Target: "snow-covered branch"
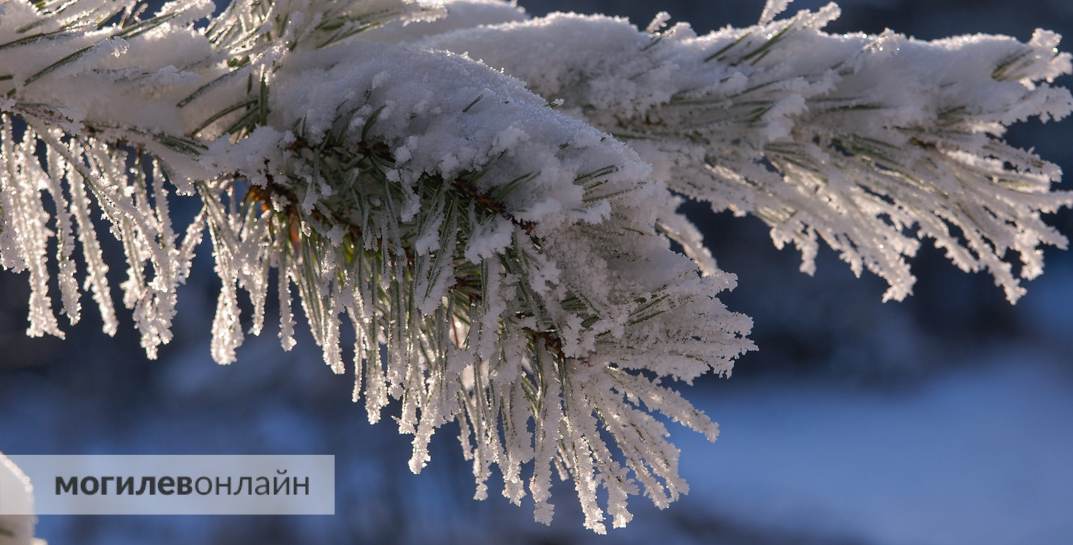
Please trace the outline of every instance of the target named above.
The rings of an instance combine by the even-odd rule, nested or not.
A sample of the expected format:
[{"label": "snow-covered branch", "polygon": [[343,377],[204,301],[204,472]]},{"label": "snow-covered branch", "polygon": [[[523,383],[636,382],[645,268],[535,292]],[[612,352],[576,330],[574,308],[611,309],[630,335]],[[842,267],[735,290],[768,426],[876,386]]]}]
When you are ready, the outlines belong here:
[{"label": "snow-covered branch", "polygon": [[[687,224],[674,213],[676,202],[631,149],[584,123],[549,109],[517,81],[461,57],[395,45],[316,38],[335,29],[322,5],[310,3],[296,25],[265,26],[254,9],[233,8],[206,33],[173,23],[199,6],[171,5],[149,19],[158,25],[136,22],[97,27],[95,11],[48,16],[26,5],[6,11],[0,31],[9,53],[0,62],[10,73],[4,143],[4,264],[30,273],[33,288],[30,334],[62,334],[50,302],[46,253],[50,236],[57,236],[65,314],[76,322],[79,298],[72,253],[76,229],[108,333],[115,330],[107,277],[90,212],[95,201],[122,242],[128,261],[124,294],[151,357],[169,338],[175,298],[205,227],[209,231],[222,288],[213,327],[212,356],[221,363],[233,362],[246,331],[261,332],[272,269],[276,269],[283,347],[294,346],[290,291],[295,285],[313,334],[333,372],[344,373],[341,327],[345,318],[354,330],[355,401],[361,394],[373,422],[392,398],[401,399],[400,431],[415,435],[411,470],[420,471],[428,461],[427,441],[439,426],[456,420],[483,498],[492,464],[504,472],[505,495],[517,503],[526,494],[521,465],[534,462],[529,484],[540,520],[550,520],[550,466],[575,480],[592,530],[605,528],[596,487],[608,488],[615,525],[627,522],[626,496],[643,492],[663,506],[685,489],[677,473],[677,455],[662,424],[640,408],[664,412],[715,439],[714,424],[660,384],[661,377],[689,380],[712,370],[728,373],[732,359],[750,347],[747,318],[729,312],[714,296],[733,285],[733,277],[716,270]],[[168,215],[169,187],[201,199],[202,210],[180,238]],[[25,27],[73,29],[62,39],[46,33],[41,50],[17,36]],[[251,326],[240,322],[238,290],[248,291],[254,308]],[[671,235],[688,247],[705,269],[669,248]],[[231,40],[233,24],[273,35]],[[353,5],[371,9],[346,19],[379,17],[384,6]],[[54,220],[47,214],[41,188],[57,206]]]},{"label": "snow-covered branch", "polygon": [[[3,509],[2,513],[32,513],[34,504],[32,484],[23,472],[7,457],[0,452],[0,505]],[[34,539],[34,528],[37,518],[27,515],[8,515],[0,514],[0,545],[45,545],[43,541]]]},{"label": "snow-covered branch", "polygon": [[[1027,44],[1003,36],[968,36],[927,43],[890,32],[878,35],[829,35],[821,29],[840,14],[832,3],[816,12],[802,11],[789,18],[742,29],[729,28],[699,37],[684,23],[665,29],[660,18],[644,33],[622,19],[562,14],[520,22],[508,22],[519,13],[500,5],[501,24],[443,32],[431,27],[421,45],[464,53],[523,79],[533,90],[632,145],[674,191],[741,214],[755,214],[768,224],[777,246],[790,242],[803,251],[803,271],[812,272],[820,238],[840,253],[858,275],[865,268],[890,282],[886,297],[899,300],[911,293],[914,280],[907,261],[919,248],[918,238],[931,238],[962,271],[988,270],[1012,302],[1025,293],[1017,277],[1030,280],[1043,272],[1042,246],[1066,246],[1066,239],[1042,221],[1040,215],[1071,204],[1073,196],[1050,188],[1061,176],[1058,168],[1032,153],[1009,146],[1001,139],[1007,125],[1036,116],[1044,121],[1066,117],[1073,106],[1069,91],[1049,85],[1056,77],[1070,73],[1070,54],[1057,53],[1058,35],[1039,30]],[[1011,250],[1020,257],[1018,272],[1007,261]],[[475,7],[461,0],[457,20]]]},{"label": "snow-covered branch", "polygon": [[[515,504],[532,495],[538,520],[549,522],[551,469],[574,483],[590,530],[628,523],[627,497],[643,493],[662,508],[686,491],[661,414],[715,440],[718,427],[666,384],[730,372],[734,359],[751,348],[749,318],[727,310],[716,295],[735,286],[735,276],[718,270],[694,227],[676,212],[682,195],[758,216],[771,224],[776,242],[798,244],[810,264],[818,236],[842,252],[857,270],[869,268],[891,281],[890,297],[904,298],[913,283],[905,261],[917,248],[913,234],[931,236],[965,269],[988,268],[1014,299],[1022,291],[1004,257],[1009,248],[1022,253],[1021,277],[1039,274],[1041,245],[1065,243],[1038,215],[1068,203],[1068,196],[1048,191],[1058,169],[1000,141],[1004,126],[1032,115],[1060,117],[1071,109],[1068,92],[1041,83],[1069,71],[1069,57],[1055,53],[1056,37],[1042,32],[1028,44],[987,36],[927,44],[896,36],[832,36],[819,29],[837,13],[833,7],[774,21],[784,2],[772,3],[760,26],[697,37],[685,25],[663,30],[663,17],[644,33],[618,19],[561,15],[530,21],[508,3],[468,0],[432,7],[405,0],[236,0],[217,17],[209,0],[178,0],[152,12],[141,0],[9,1],[0,5],[0,264],[30,276],[30,335],[64,335],[55,307],[73,324],[81,319],[82,288],[91,292],[108,335],[119,327],[98,227],[106,223],[126,255],[122,296],[150,358],[170,341],[177,296],[206,232],[221,287],[212,328],[212,358],[232,363],[246,335],[262,332],[270,296],[278,299],[280,344],[294,347],[294,295],[332,372],[353,374],[355,395],[375,422],[392,399],[399,401],[398,429],[414,436],[410,468],[417,473],[429,462],[429,438],[442,425],[455,422],[481,499],[493,465],[503,474],[503,494]],[[175,224],[168,206],[189,198],[200,210],[189,224]],[[248,293],[252,316],[241,317],[241,291]]]}]

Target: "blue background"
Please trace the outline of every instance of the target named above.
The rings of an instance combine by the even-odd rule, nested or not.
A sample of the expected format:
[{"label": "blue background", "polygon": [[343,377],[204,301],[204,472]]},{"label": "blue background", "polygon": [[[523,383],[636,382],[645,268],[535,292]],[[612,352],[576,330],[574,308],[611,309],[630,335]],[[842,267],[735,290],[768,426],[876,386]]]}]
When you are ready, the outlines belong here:
[{"label": "blue background", "polygon": [[[209,360],[209,332],[217,284],[208,259],[200,259],[190,285],[183,290],[175,340],[156,362],[145,361],[127,315],[117,338],[104,337],[87,298],[84,322],[69,332],[68,342],[24,338],[27,289],[24,278],[0,274],[0,451],[29,454],[132,453],[315,453],[337,455],[338,514],[333,517],[44,517],[38,533],[54,544],[210,544],[601,543],[747,545],[1061,545],[1073,543],[1073,268],[1073,254],[1047,249],[1048,270],[1017,306],[1009,305],[987,275],[963,275],[929,247],[913,263],[919,278],[914,297],[903,303],[880,303],[884,284],[874,276],[857,279],[828,250],[821,253],[815,278],[797,273],[798,254],[774,250],[760,221],[713,214],[702,206],[689,206],[722,268],[739,274],[740,286],[723,300],[756,320],[753,337],[762,349],[741,359],[731,381],[706,378],[686,393],[722,425],[723,435],[715,445],[681,429],[674,430],[692,493],[663,513],[636,498],[634,524],[603,539],[584,532],[571,486],[556,485],[557,517],[549,528],[532,522],[529,504],[517,510],[494,492],[487,502],[473,502],[470,469],[461,459],[452,427],[433,441],[433,462],[419,478],[408,472],[409,437],[398,435],[390,421],[370,427],[362,408],[350,404],[350,380],[330,375],[306,334],[295,353],[282,353],[271,326],[263,337],[246,343],[235,366],[218,367]],[[923,39],[977,32],[1004,33],[1026,40],[1037,25],[1073,36],[1073,5],[1066,0],[844,0],[842,17],[830,30],[879,32],[888,27]],[[759,18],[762,0],[689,0],[659,1],[533,0],[524,3],[534,15],[559,9],[627,15],[642,27],[661,9],[703,32],[728,24],[747,25]],[[1031,122],[1013,128],[1010,139],[1066,167],[1073,167],[1073,121],[1047,125]],[[1050,219],[1067,235],[1073,235],[1073,213],[1063,212]],[[794,7],[817,7],[820,2],[800,1]]]}]

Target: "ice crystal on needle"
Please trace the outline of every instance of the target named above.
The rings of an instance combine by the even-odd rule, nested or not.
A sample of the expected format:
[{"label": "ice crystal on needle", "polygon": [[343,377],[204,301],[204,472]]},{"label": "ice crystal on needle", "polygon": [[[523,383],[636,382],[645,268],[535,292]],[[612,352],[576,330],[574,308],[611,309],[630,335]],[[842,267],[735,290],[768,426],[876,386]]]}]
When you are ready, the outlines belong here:
[{"label": "ice crystal on needle", "polygon": [[[789,2],[770,1],[758,26],[700,36],[663,14],[644,32],[619,19],[560,14],[533,20],[507,2],[464,0],[428,4],[402,0],[235,0],[215,17],[210,1],[176,1],[150,11],[142,0],[8,1],[0,5],[0,109],[3,113],[0,185],[0,263],[28,275],[31,286],[29,334],[63,335],[58,310],[73,324],[83,316],[81,289],[89,290],[109,335],[118,328],[108,267],[125,269],[121,293],[150,358],[170,340],[177,296],[200,242],[207,234],[221,288],[212,327],[212,358],[230,364],[246,334],[261,334],[270,297],[279,301],[279,338],[285,351],[294,346],[295,297],[331,371],[354,378],[354,396],[375,423],[392,399],[399,401],[399,431],[414,436],[410,468],[417,473],[429,462],[428,442],[437,428],[456,423],[464,454],[473,464],[478,499],[485,497],[493,465],[503,474],[503,495],[516,504],[530,494],[538,521],[551,521],[551,473],[573,482],[590,530],[629,523],[628,497],[642,494],[663,508],[688,489],[677,473],[678,454],[659,414],[715,439],[718,427],[670,387],[712,372],[728,376],[734,359],[751,348],[749,318],[729,311],[716,296],[735,285],[735,277],[718,269],[693,226],[675,211],[683,195],[764,219],[777,244],[795,243],[810,261],[819,237],[841,252],[856,270],[867,268],[891,281],[888,297],[903,298],[913,285],[906,260],[917,250],[915,235],[931,237],[965,270],[988,269],[1013,300],[1023,291],[1005,257],[1011,248],[1021,255],[1020,277],[1031,278],[1042,270],[1040,245],[1066,243],[1039,215],[1069,203],[1069,197],[1049,190],[1058,168],[1001,141],[1004,126],[1031,116],[1060,118],[1070,112],[1070,94],[1045,83],[1070,70],[1068,55],[1056,53],[1057,37],[1041,31],[1027,44],[996,36],[925,43],[892,34],[833,36],[820,30],[838,12],[834,6],[777,20]],[[201,209],[188,225],[173,225],[167,202],[194,198]],[[104,263],[100,226],[121,241],[126,263]],[[253,305],[252,327],[244,330],[238,299],[243,290]]]}]

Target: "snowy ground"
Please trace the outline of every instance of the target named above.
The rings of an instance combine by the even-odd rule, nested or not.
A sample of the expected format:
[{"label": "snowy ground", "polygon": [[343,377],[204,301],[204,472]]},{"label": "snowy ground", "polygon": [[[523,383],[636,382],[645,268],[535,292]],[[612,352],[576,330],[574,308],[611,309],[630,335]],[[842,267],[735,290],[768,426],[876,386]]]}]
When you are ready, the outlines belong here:
[{"label": "snowy ground", "polygon": [[[628,530],[613,532],[613,543],[703,543],[711,545],[851,545],[986,545],[1061,544],[1073,542],[1073,463],[1073,425],[1073,371],[1066,362],[1046,361],[1026,350],[993,354],[987,363],[950,371],[917,386],[892,391],[855,388],[825,380],[735,380],[694,390],[693,398],[722,424],[723,434],[714,446],[684,430],[674,431],[682,452],[683,475],[694,485],[690,495],[664,513],[637,503],[638,519]],[[0,426],[3,447],[19,453],[58,444],[54,430],[63,430],[65,444],[95,452],[184,451],[333,452],[339,456],[339,516],[331,518],[43,518],[40,533],[54,543],[137,544],[146,531],[160,532],[158,543],[231,543],[257,536],[271,527],[280,545],[302,534],[320,543],[608,543],[579,529],[579,517],[566,486],[556,490],[560,514],[548,530],[528,521],[527,506],[517,510],[497,496],[482,504],[470,502],[471,484],[448,436],[433,447],[433,465],[420,477],[409,476],[405,468],[405,439],[381,427],[366,426],[360,410],[331,422],[315,408],[291,405],[293,391],[283,386],[280,405],[247,393],[258,377],[244,384],[229,381],[231,374],[190,360],[165,363],[176,367],[158,377],[178,390],[138,408],[147,412],[122,426],[81,424],[65,428],[72,413],[88,413],[110,396],[106,390],[65,402],[66,388],[37,379],[19,378],[35,395],[21,423],[5,417]],[[227,396],[222,385],[198,396],[183,388],[215,376],[242,397]]]},{"label": "snowy ground", "polygon": [[1056,362],[1039,362],[1012,354],[1000,354],[990,363],[970,371],[955,371],[915,391],[883,394],[847,391],[812,382],[790,382],[730,389],[702,404],[723,423],[723,437],[712,447],[684,435],[684,474],[696,485],[687,504],[695,508],[701,505],[740,523],[801,534],[845,537],[876,545],[995,545],[1073,543],[1073,424],[1073,370]]}]

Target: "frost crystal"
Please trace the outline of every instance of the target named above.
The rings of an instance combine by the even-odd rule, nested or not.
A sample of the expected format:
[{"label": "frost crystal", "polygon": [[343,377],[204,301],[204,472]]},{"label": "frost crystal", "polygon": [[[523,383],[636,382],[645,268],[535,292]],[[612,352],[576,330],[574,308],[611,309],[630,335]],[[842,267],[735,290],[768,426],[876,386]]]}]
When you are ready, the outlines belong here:
[{"label": "frost crystal", "polygon": [[[1001,141],[1005,126],[1030,117],[1061,118],[1073,107],[1070,93],[1047,83],[1070,70],[1070,56],[1056,53],[1057,36],[1040,31],[1027,43],[987,35],[924,43],[893,34],[832,36],[821,29],[838,14],[834,6],[776,21],[789,2],[769,1],[759,25],[700,36],[661,13],[645,32],[620,19],[560,14],[532,20],[510,3],[460,0],[431,5],[402,0],[235,0],[217,17],[209,0],[175,1],[154,12],[138,1],[82,0],[75,2],[12,0],[0,5],[0,154],[0,263],[31,280],[29,335],[63,335],[55,307],[73,324],[82,317],[81,289],[90,290],[108,335],[117,329],[108,265],[125,269],[121,301],[131,312],[149,358],[170,341],[178,288],[190,273],[194,250],[207,234],[221,287],[212,326],[212,357],[231,364],[246,335],[262,333],[268,300],[279,301],[278,339],[286,351],[294,347],[294,295],[331,372],[353,374],[354,396],[375,423],[392,400],[399,400],[398,429],[414,437],[410,469],[418,473],[431,459],[427,448],[436,429],[455,422],[482,500],[494,465],[502,473],[504,497],[517,505],[530,493],[538,521],[551,521],[551,474],[573,481],[589,529],[600,532],[629,523],[628,497],[643,494],[662,509],[687,491],[662,415],[715,440],[719,428],[672,388],[708,373],[729,375],[734,359],[752,348],[749,318],[729,311],[716,297],[737,280],[717,267],[695,228],[675,211],[684,196],[765,220],[777,245],[796,244],[809,272],[820,238],[840,252],[857,273],[868,268],[891,282],[887,298],[905,298],[914,283],[907,262],[926,235],[965,270],[987,269],[1013,301],[1042,269],[1041,246],[1066,243],[1039,215],[1070,204],[1070,196],[1049,189],[1060,174],[1055,166]],[[193,198],[201,209],[187,226],[174,226],[168,202]],[[126,264],[104,263],[101,227],[121,241]],[[240,317],[242,291],[253,305],[250,327]],[[1004,259],[1010,249],[1021,256],[1018,272]]]}]

